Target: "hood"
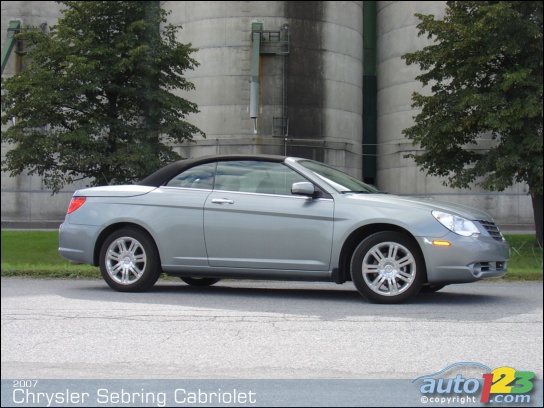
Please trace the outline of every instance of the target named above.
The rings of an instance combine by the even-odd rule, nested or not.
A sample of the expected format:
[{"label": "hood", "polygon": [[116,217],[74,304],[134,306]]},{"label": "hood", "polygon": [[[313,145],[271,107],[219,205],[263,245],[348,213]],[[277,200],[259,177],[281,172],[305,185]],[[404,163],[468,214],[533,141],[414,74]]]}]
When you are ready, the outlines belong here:
[{"label": "hood", "polygon": [[446,202],[429,198],[423,198],[407,196],[401,196],[386,194],[352,194],[346,196],[351,199],[360,200],[367,202],[373,202],[380,205],[401,206],[406,209],[409,205],[419,209],[437,210],[455,214],[470,220],[480,220],[494,222],[493,218],[486,212],[470,207],[459,204]]},{"label": "hood", "polygon": [[116,185],[114,186],[107,186],[95,187],[78,190],[74,194],[74,196],[93,197],[128,197],[142,195],[146,194],[157,188],[155,187],[136,185]]}]

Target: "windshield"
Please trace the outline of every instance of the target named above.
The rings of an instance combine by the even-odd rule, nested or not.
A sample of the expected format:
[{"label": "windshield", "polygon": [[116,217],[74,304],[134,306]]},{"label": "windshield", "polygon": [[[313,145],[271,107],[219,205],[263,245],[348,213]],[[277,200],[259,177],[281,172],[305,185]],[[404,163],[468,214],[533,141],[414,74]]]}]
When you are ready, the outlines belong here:
[{"label": "windshield", "polygon": [[317,176],[339,192],[342,193],[382,193],[374,187],[352,177],[347,174],[321,163],[309,160],[301,160],[297,162],[309,170],[310,170]]}]

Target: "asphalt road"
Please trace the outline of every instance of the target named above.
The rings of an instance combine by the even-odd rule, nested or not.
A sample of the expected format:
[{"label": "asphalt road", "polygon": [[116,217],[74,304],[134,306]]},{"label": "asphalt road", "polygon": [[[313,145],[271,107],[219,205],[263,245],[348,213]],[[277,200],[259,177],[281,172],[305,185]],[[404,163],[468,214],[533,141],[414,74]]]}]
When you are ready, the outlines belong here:
[{"label": "asphalt road", "polygon": [[194,288],[177,281],[160,280],[150,293],[126,294],[115,292],[100,280],[46,280],[1,278],[1,379],[29,378],[104,379],[217,378],[292,379],[319,378],[342,379],[413,379],[423,374],[434,373],[455,362],[477,362],[493,368],[507,366],[520,370],[533,371],[541,379],[543,374],[543,283],[480,283],[450,286],[437,293],[421,295],[409,303],[398,305],[377,305],[363,299],[350,283],[343,284],[237,281],[223,281],[210,288]]}]

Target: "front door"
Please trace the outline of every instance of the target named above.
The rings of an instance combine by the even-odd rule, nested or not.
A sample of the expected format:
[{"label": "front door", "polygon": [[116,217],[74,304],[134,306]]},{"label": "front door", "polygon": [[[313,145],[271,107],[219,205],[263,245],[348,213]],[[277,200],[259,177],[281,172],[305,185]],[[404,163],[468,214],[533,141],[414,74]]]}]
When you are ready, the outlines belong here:
[{"label": "front door", "polygon": [[209,264],[216,267],[324,271],[329,270],[332,244],[334,203],[333,199],[316,199],[290,194],[292,182],[308,181],[283,163],[252,161],[233,161],[218,164],[214,190],[207,198],[204,209],[204,231]]}]

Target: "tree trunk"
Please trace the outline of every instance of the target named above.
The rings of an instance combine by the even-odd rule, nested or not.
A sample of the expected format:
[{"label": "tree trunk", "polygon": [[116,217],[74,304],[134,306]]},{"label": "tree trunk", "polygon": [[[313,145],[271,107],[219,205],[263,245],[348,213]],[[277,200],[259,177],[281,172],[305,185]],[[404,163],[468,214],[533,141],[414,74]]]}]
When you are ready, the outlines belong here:
[{"label": "tree trunk", "polygon": [[543,194],[531,194],[533,208],[537,243],[542,248],[543,240]]}]

